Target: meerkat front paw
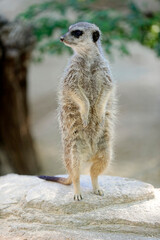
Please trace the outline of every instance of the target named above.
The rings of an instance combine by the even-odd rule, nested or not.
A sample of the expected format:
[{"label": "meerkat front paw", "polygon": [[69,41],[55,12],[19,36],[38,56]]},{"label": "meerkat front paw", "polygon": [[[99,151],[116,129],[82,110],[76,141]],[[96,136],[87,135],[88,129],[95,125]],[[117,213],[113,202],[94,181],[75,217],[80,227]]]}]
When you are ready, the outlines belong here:
[{"label": "meerkat front paw", "polygon": [[81,201],[83,198],[81,194],[75,194],[74,196],[74,200],[77,201]]},{"label": "meerkat front paw", "polygon": [[105,114],[100,111],[101,110],[96,107],[96,114],[99,122],[102,127],[104,126],[105,120]]},{"label": "meerkat front paw", "polygon": [[104,127],[105,121],[105,116],[102,116],[101,120],[100,118],[100,123],[101,127]]},{"label": "meerkat front paw", "polygon": [[88,122],[88,115],[86,114],[81,116],[82,117],[82,121],[84,129],[86,126],[87,128]]},{"label": "meerkat front paw", "polygon": [[94,189],[94,194],[102,196],[104,196],[104,193],[102,189]]}]

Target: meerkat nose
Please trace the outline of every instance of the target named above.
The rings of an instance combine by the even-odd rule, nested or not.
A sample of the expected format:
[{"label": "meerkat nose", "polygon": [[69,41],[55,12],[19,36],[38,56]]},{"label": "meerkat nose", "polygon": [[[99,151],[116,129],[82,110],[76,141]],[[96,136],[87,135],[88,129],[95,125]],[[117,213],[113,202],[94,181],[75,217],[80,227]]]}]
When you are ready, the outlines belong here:
[{"label": "meerkat nose", "polygon": [[62,41],[64,41],[64,37],[62,35],[60,38],[60,41],[64,42]]}]

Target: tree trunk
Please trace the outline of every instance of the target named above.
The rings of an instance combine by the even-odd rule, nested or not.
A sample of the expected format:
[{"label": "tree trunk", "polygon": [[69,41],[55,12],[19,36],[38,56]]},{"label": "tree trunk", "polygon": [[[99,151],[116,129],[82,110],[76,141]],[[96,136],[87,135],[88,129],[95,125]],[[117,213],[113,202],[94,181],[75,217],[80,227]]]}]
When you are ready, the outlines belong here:
[{"label": "tree trunk", "polygon": [[3,166],[8,163],[10,170],[20,174],[33,174],[37,173],[38,169],[37,159],[34,148],[33,143],[32,137],[30,133],[29,124],[29,116],[27,98],[27,69],[33,47],[35,41],[33,37],[31,27],[18,22],[7,22],[4,18],[0,17],[0,154],[0,174],[4,174],[3,169],[7,169]]}]

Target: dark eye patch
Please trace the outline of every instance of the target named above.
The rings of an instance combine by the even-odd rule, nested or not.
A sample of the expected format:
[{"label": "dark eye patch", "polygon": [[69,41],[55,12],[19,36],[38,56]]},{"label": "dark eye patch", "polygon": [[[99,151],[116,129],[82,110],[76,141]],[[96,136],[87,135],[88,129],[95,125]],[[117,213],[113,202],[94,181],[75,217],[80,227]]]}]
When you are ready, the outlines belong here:
[{"label": "dark eye patch", "polygon": [[83,31],[79,30],[75,30],[71,32],[71,35],[77,38],[79,38],[83,33]]},{"label": "dark eye patch", "polygon": [[99,40],[100,35],[99,31],[95,31],[95,33],[94,31],[92,35],[93,41],[93,42],[97,42],[98,38]]}]

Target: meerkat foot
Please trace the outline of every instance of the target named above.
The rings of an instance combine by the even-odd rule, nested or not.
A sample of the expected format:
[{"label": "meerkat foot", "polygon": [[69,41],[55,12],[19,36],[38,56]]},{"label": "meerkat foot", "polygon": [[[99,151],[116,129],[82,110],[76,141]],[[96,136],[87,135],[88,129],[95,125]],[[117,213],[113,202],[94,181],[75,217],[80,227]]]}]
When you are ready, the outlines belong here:
[{"label": "meerkat foot", "polygon": [[104,193],[102,189],[94,189],[94,194],[102,196],[104,196]]},{"label": "meerkat foot", "polygon": [[77,201],[81,201],[83,198],[81,194],[75,194],[74,196],[74,200]]}]

